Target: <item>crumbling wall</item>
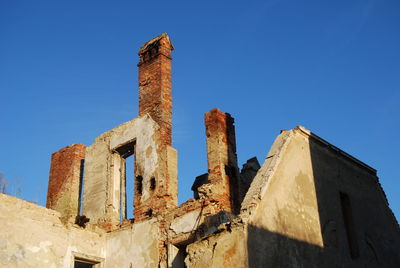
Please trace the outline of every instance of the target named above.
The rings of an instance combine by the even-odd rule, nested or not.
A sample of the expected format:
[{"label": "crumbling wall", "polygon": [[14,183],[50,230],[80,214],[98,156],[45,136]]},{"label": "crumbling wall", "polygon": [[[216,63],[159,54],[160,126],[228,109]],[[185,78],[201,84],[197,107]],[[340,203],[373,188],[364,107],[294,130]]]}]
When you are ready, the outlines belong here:
[{"label": "crumbling wall", "polygon": [[308,143],[308,138],[289,131],[281,134],[276,140],[267,157],[266,161],[257,174],[244,201],[244,205],[249,205],[252,198],[257,205],[256,210],[252,212],[247,228],[248,232],[247,244],[249,255],[249,267],[267,267],[286,266],[313,267],[323,244],[316,191],[313,179],[313,172]]},{"label": "crumbling wall", "polygon": [[102,230],[92,226],[85,229],[72,225],[64,226],[60,219],[61,215],[60,213],[8,195],[0,194],[0,267],[46,267],[53,268],[64,267],[68,268],[73,266],[74,255],[83,255],[92,257],[97,260],[104,260],[105,256],[105,235]]},{"label": "crumbling wall", "polygon": [[243,166],[240,172],[239,194],[239,204],[241,205],[248,190],[253,180],[261,166],[260,165],[257,158],[253,156],[253,158],[247,160],[247,161]]},{"label": "crumbling wall", "polygon": [[247,267],[247,255],[246,232],[243,226],[239,226],[230,230],[225,231],[195,242],[186,247],[187,254],[185,261],[186,267],[191,268],[215,267],[216,268],[233,267],[242,268]]},{"label": "crumbling wall", "polygon": [[60,212],[64,219],[75,218],[79,211],[79,201],[80,183],[85,155],[86,146],[82,144],[74,144],[61,149],[52,154],[49,180],[46,207]]},{"label": "crumbling wall", "polygon": [[159,225],[156,219],[154,219],[132,224],[113,232],[107,234],[106,259],[106,267],[133,267],[154,268],[159,267],[159,242],[160,236]]},{"label": "crumbling wall", "polygon": [[321,261],[327,264],[345,264],[352,267],[400,267],[400,261],[399,249],[400,245],[400,228],[390,209],[376,174],[376,170],[351,156],[302,127],[295,128],[297,134],[308,137],[311,162],[313,169],[313,177],[317,195],[318,207],[324,245],[324,249]]},{"label": "crumbling wall", "polygon": [[[75,256],[99,261],[103,267],[185,267],[222,267],[328,267],[337,266],[360,267],[399,267],[400,231],[378,182],[376,171],[301,127],[281,133],[275,141],[262,167],[256,159],[250,159],[239,174],[237,163],[234,120],[229,114],[214,108],[205,114],[207,146],[208,173],[198,177],[193,185],[196,199],[191,199],[177,208],[177,152],[172,147],[172,113],[171,52],[173,48],[168,36],[164,33],[145,43],[139,50],[139,117],[123,124],[99,136],[91,146],[71,145],[53,154],[51,167],[47,205],[51,210],[0,194],[0,222],[5,223],[0,230],[0,265],[7,267],[72,267]],[[134,220],[122,220],[126,215],[126,157],[135,155]],[[65,219],[78,214],[79,204],[79,185],[83,159],[85,159],[83,214],[91,220],[85,230]]]},{"label": "crumbling wall", "polygon": [[375,170],[340,150],[302,127],[298,127],[293,130],[285,131],[279,135],[269,153],[265,162],[257,174],[243,202],[241,216],[247,224],[248,237],[247,242],[249,267],[274,267],[278,266],[299,267],[330,267],[334,266],[357,267],[398,267],[399,258],[396,252],[399,247],[400,238],[398,225],[393,218],[378,185]]},{"label": "crumbling wall", "polygon": [[[120,154],[119,149],[127,144],[134,144],[135,164],[135,176],[141,178],[140,188],[136,183],[135,187],[134,204],[135,208],[134,212],[135,220],[139,221],[175,207],[177,198],[177,162],[176,150],[168,146],[160,146],[158,131],[159,127],[148,114],[125,123],[99,136],[91,146],[87,147],[86,161],[84,179],[84,193],[83,214],[89,218],[92,223],[97,223],[109,230],[115,228],[120,222],[121,175]],[[153,190],[152,180],[156,178],[156,184]],[[151,209],[152,213],[146,214]]]},{"label": "crumbling wall", "polygon": [[208,178],[209,183],[201,185],[197,190],[200,199],[205,199],[214,202],[219,206],[221,210],[237,213],[239,206],[239,174],[237,164],[236,147],[234,121],[230,114],[222,112],[217,108],[210,111],[205,114],[205,120],[207,148]]}]

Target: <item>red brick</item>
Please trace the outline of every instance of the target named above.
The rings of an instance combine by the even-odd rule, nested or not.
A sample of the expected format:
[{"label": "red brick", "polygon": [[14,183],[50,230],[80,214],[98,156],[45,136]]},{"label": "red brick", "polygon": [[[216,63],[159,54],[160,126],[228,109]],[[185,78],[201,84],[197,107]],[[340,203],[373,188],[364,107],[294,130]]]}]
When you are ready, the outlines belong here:
[{"label": "red brick", "polygon": [[48,190],[46,207],[60,212],[63,217],[74,216],[78,215],[79,205],[79,190],[82,160],[84,160],[85,154],[86,146],[82,144],[75,144],[66,147],[52,154]]}]

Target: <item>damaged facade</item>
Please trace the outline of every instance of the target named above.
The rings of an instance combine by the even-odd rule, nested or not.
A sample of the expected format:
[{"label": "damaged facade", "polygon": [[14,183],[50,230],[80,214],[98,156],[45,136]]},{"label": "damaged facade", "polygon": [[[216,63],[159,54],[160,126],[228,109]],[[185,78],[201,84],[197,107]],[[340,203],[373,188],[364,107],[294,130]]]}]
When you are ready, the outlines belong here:
[{"label": "damaged facade", "polygon": [[[234,120],[230,114],[214,109],[204,114],[207,146],[208,173],[198,176],[191,187],[195,197],[178,206],[177,199],[178,189],[177,152],[172,146],[171,52],[174,48],[167,35],[163,34],[146,43],[139,49],[139,116],[97,137],[92,145],[74,144],[55,152],[52,156],[46,208],[0,193],[0,267],[233,267],[400,267],[400,233],[399,226],[389,206],[374,169],[342,151],[301,126],[280,133],[275,140],[263,164],[255,158],[249,159],[240,170],[237,162]],[[126,159],[134,154],[134,219],[128,219]]]}]

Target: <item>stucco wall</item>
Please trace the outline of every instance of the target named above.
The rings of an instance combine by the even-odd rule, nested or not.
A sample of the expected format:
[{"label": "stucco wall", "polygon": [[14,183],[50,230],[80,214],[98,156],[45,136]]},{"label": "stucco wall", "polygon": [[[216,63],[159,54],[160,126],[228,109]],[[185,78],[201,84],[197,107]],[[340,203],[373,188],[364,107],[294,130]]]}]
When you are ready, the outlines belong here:
[{"label": "stucco wall", "polygon": [[[243,211],[251,210],[251,200],[258,205],[249,217],[248,237],[249,267],[354,267],[399,267],[398,251],[400,239],[398,226],[389,209],[373,169],[355,159],[301,127],[283,133],[278,137],[265,163],[258,173],[244,203],[249,207]],[[350,203],[349,212],[352,216],[354,228],[351,235],[356,243],[358,256],[352,256],[349,243],[348,229],[346,225],[341,198],[341,193],[349,197]],[[251,194],[257,196],[252,199]]]},{"label": "stucco wall", "polygon": [[74,253],[80,253],[87,256],[92,256],[98,258],[105,258],[105,236],[101,230],[91,231],[73,227],[67,228],[63,225],[59,219],[60,213],[4,194],[0,194],[0,267],[35,267],[57,268],[61,267],[70,268],[72,263]]},{"label": "stucco wall", "polygon": [[279,150],[268,156],[272,158],[278,158],[274,165],[274,172],[268,177],[262,175],[269,170],[262,167],[254,180],[263,179],[265,187],[261,193],[261,201],[258,206],[248,225],[248,239],[247,243],[249,254],[249,267],[266,267],[289,266],[312,267],[316,262],[315,257],[323,246],[321,230],[319,219],[317,198],[313,178],[313,173],[308,138],[291,132],[282,134],[276,142],[280,143]]},{"label": "stucco wall", "polygon": [[225,268],[230,267],[234,267],[238,268],[247,267],[247,254],[246,233],[243,226],[238,227],[209,237],[191,244],[187,246],[187,255],[185,261],[186,266],[189,268],[218,267]]},{"label": "stucco wall", "polygon": [[157,221],[154,219],[134,224],[113,232],[107,234],[107,247],[106,267],[112,268],[115,267],[140,267],[147,268],[158,267],[159,255],[159,238],[160,234]]}]

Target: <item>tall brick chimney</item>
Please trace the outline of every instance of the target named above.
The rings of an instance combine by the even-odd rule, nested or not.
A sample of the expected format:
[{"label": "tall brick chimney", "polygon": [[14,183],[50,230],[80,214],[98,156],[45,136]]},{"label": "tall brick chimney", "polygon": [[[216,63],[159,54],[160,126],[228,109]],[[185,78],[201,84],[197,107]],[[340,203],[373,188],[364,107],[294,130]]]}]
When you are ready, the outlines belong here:
[{"label": "tall brick chimney", "polygon": [[139,69],[139,117],[147,113],[160,125],[161,142],[166,145],[172,145],[172,94],[171,71],[171,52],[174,48],[167,34],[163,33],[147,42],[140,48],[139,53],[140,61],[138,65]]},{"label": "tall brick chimney", "polygon": [[205,121],[207,141],[208,179],[213,190],[208,194],[210,198],[218,202],[221,206],[223,210],[235,213],[238,213],[240,207],[238,190],[239,184],[239,175],[237,163],[235,129],[234,120],[229,113],[223,113],[217,108],[212,110],[211,110],[205,114]]},{"label": "tall brick chimney", "polygon": [[[157,145],[158,162],[155,166],[152,176],[146,176],[144,170],[150,168],[143,163],[139,163],[135,156],[135,182],[134,211],[135,221],[140,221],[153,215],[159,215],[167,212],[177,206],[177,151],[171,147],[172,143],[172,94],[171,71],[171,52],[174,48],[167,34],[163,33],[147,42],[141,47],[138,53],[140,60],[138,65],[139,69],[139,116],[143,116],[147,114],[158,124],[159,128],[156,135]],[[135,154],[139,153],[136,146]]]}]

